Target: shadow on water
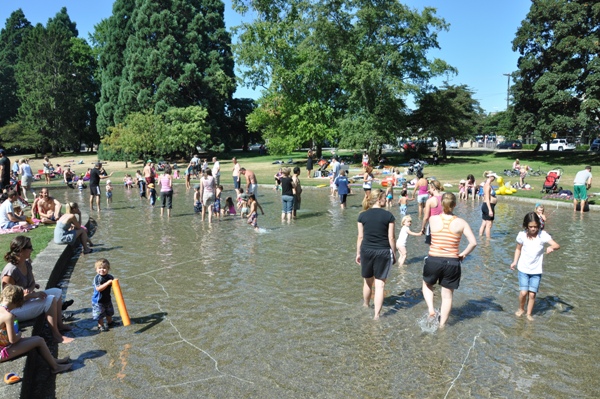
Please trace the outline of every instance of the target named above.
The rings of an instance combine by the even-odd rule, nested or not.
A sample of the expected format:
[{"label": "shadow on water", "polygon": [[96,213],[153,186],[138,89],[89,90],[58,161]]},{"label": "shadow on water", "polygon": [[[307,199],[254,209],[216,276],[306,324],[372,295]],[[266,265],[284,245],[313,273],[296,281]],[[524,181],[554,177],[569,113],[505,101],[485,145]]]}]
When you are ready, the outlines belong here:
[{"label": "shadow on water", "polygon": [[161,323],[168,314],[169,313],[163,312],[160,312],[152,314],[143,317],[131,318],[132,323],[137,324],[147,324],[142,328],[134,332],[136,334],[144,333],[160,323]]},{"label": "shadow on water", "polygon": [[459,320],[455,320],[455,322],[476,318],[480,317],[482,313],[488,311],[501,312],[503,311],[503,307],[494,301],[497,298],[491,297],[484,297],[481,299],[472,299],[467,301],[461,306],[457,308],[453,308],[451,313],[459,317]]},{"label": "shadow on water", "polygon": [[560,313],[567,313],[574,309],[574,306],[568,303],[563,301],[560,297],[556,296],[547,296],[543,298],[537,297],[534,308],[534,313],[540,314],[544,314],[549,311],[556,311]]},{"label": "shadow on water", "polygon": [[384,307],[389,307],[384,314],[385,316],[389,316],[394,314],[402,310],[409,309],[413,307],[423,301],[422,289],[418,288],[414,288],[410,289],[407,289],[403,294],[399,295],[391,295],[384,298]]}]

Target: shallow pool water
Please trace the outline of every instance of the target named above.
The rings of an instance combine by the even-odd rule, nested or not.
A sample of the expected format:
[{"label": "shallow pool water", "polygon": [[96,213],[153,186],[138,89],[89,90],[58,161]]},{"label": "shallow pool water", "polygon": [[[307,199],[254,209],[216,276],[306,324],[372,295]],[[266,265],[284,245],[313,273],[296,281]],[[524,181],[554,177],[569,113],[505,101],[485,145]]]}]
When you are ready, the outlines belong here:
[{"label": "shallow pool water", "polygon": [[[442,330],[421,328],[426,308],[421,292],[421,267],[427,248],[421,237],[409,237],[407,267],[395,267],[387,284],[382,320],[372,321],[373,311],[362,309],[360,268],[354,262],[360,195],[350,196],[347,210],[342,210],[326,189],[305,190],[298,220],[289,224],[280,222],[280,194],[262,187],[260,201],[267,215],[259,217],[260,234],[238,217],[229,217],[210,225],[193,212],[192,193],[177,185],[172,218],[160,217],[159,210],[138,199],[136,190],[115,189],[113,204],[92,215],[98,222],[96,253],[80,258],[64,281],[66,296],[75,300],[77,344],[60,348],[76,360],[75,371],[58,377],[56,397],[77,397],[83,395],[112,398],[206,397],[211,398],[510,398],[521,397],[540,398],[597,397],[598,355],[597,339],[598,313],[595,303],[600,293],[600,282],[594,253],[600,214],[573,214],[571,209],[547,207],[548,231],[562,248],[547,257],[533,322],[515,317],[518,289],[516,273],[509,270],[522,217],[534,207],[529,204],[498,202],[492,240],[481,239],[474,253],[464,262],[461,286],[456,292],[448,327]],[[120,279],[132,324],[99,334],[93,331],[90,302],[95,259],[106,257],[111,263],[111,273]],[[480,228],[479,202],[461,202],[455,213],[468,220],[475,232]],[[70,191],[63,194],[71,200],[87,202],[87,196]],[[408,211],[417,219],[413,201]]]}]

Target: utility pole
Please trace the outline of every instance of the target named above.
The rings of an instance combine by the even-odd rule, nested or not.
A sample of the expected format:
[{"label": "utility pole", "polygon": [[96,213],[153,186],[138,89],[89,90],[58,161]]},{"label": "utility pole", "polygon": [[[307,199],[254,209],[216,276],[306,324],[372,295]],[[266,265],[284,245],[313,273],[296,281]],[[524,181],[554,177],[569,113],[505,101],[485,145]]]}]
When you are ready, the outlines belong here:
[{"label": "utility pole", "polygon": [[510,83],[510,79],[511,75],[510,73],[508,74],[504,74],[502,75],[507,76],[507,92],[506,103],[507,101],[506,109],[508,112],[509,104],[509,99]]}]

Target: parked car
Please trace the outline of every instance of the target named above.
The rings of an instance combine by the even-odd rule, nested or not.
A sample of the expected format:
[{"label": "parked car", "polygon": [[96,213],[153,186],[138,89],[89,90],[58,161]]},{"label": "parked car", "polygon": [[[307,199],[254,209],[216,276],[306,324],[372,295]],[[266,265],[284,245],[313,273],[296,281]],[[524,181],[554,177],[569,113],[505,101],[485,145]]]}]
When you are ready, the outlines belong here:
[{"label": "parked car", "polygon": [[549,150],[547,143],[540,144],[540,150],[543,151],[547,150],[554,151],[572,151],[576,149],[575,144],[567,141],[567,139],[562,138],[553,139],[550,143]]},{"label": "parked car", "polygon": [[249,145],[248,149],[251,151],[259,151],[261,147],[265,148],[264,145],[264,144],[259,143],[256,143]]},{"label": "parked car", "polygon": [[456,141],[449,141],[447,142],[446,143],[446,147],[449,148],[459,148],[459,143]]},{"label": "parked car", "polygon": [[501,143],[496,146],[497,149],[522,149],[523,147],[522,142],[519,140],[508,140]]},{"label": "parked car", "polygon": [[416,150],[416,144],[412,141],[407,141],[402,144],[402,147],[405,151]]},{"label": "parked car", "polygon": [[596,152],[600,151],[600,138],[598,138],[594,140],[590,146],[589,150],[591,151],[595,151]]}]

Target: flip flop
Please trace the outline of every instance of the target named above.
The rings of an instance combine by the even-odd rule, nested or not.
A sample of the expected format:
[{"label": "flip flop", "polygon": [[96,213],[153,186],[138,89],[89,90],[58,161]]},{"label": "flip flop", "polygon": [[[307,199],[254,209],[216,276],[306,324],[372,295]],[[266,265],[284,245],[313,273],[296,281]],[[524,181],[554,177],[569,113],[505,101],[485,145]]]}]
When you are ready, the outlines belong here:
[{"label": "flip flop", "polygon": [[4,382],[9,385],[17,383],[21,381],[21,378],[15,374],[13,373],[6,373],[4,377]]}]

